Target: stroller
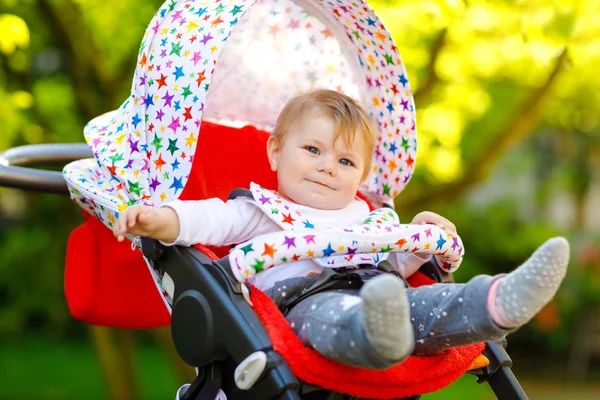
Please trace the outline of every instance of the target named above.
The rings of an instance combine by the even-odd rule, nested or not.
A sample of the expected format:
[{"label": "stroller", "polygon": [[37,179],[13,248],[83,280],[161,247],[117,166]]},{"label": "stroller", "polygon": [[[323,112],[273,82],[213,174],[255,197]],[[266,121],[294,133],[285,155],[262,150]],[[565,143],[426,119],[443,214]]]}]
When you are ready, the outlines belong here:
[{"label": "stroller", "polygon": [[[468,371],[489,384],[500,399],[527,399],[510,369],[512,363],[500,342],[458,347],[427,358],[413,356],[399,366],[383,371],[370,371],[337,365],[302,345],[270,298],[247,282],[257,270],[241,248],[167,247],[147,238],[132,238],[132,246],[116,242],[110,230],[121,211],[134,204],[158,205],[176,199],[227,198],[236,187],[246,188],[255,180],[268,189],[276,189],[276,181],[265,156],[265,144],[280,109],[292,95],[318,86],[338,90],[362,101],[379,127],[372,171],[358,194],[374,208],[389,207],[411,178],[416,158],[415,108],[405,69],[390,34],[368,5],[362,0],[289,0],[229,1],[169,0],[157,11],[142,40],[130,96],[119,109],[89,121],[84,133],[88,145],[50,145],[21,147],[4,152],[0,170],[0,185],[69,194],[84,211],[85,222],[70,234],[66,260],[65,289],[70,311],[77,318],[91,324],[129,328],[146,328],[171,325],[174,343],[183,361],[198,368],[198,378],[177,396],[181,399],[213,399],[224,394],[230,399],[276,399],[417,398],[422,394],[441,389]],[[408,281],[412,286],[447,281],[463,259],[462,242],[443,240],[443,231],[432,231],[440,239],[437,246],[426,246],[424,227],[401,226],[393,251],[425,252],[437,255]],[[26,165],[49,161],[67,163],[62,174],[21,168]],[[367,240],[359,251],[368,252],[372,245]],[[275,268],[286,260],[278,259],[267,266]]]}]

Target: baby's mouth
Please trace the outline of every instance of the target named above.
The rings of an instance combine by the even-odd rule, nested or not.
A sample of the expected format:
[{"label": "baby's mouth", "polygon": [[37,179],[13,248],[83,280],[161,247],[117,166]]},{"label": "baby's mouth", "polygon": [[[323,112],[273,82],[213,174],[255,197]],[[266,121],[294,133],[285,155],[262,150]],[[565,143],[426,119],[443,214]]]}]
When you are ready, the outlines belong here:
[{"label": "baby's mouth", "polygon": [[336,190],[335,189],[328,185],[318,181],[312,180],[308,180],[308,181],[313,183],[324,187],[332,190]]}]

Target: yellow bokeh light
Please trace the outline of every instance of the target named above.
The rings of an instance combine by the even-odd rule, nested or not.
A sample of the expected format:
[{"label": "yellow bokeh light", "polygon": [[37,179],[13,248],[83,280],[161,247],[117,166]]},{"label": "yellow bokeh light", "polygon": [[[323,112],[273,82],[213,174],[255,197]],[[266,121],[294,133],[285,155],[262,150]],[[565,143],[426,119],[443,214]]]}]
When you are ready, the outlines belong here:
[{"label": "yellow bokeh light", "polygon": [[449,105],[436,105],[426,108],[422,113],[422,117],[420,121],[420,126],[422,130],[433,133],[434,137],[439,141],[449,147],[458,146],[460,140],[464,122],[461,114],[459,110],[454,109]]},{"label": "yellow bokeh light", "polygon": [[524,57],[525,45],[522,36],[519,34],[514,34],[505,38],[502,42],[500,46],[500,50],[504,58],[508,61],[514,61],[519,60]]},{"label": "yellow bokeh light", "polygon": [[12,54],[18,46],[19,47],[23,48],[28,46],[30,41],[30,33],[26,23],[23,19],[15,15],[9,14],[0,15],[0,51],[5,54]]},{"label": "yellow bokeh light", "polygon": [[500,55],[496,46],[491,46],[489,41],[481,40],[476,40],[471,45],[469,49],[469,58],[471,61],[473,68],[477,73],[480,76],[488,78],[496,74],[502,65]]},{"label": "yellow bokeh light", "polygon": [[477,90],[472,90],[467,97],[468,101],[468,109],[473,115],[478,116],[482,115],[489,109],[491,100],[489,94],[485,91],[478,87]]},{"label": "yellow bokeh light", "polygon": [[460,55],[457,50],[450,47],[446,50],[442,51],[436,64],[435,67],[436,74],[440,77],[449,81],[454,81],[461,76],[462,64],[461,66],[462,61]]},{"label": "yellow bokeh light", "polygon": [[480,116],[488,110],[491,102],[490,97],[487,91],[483,89],[479,83],[472,80],[458,83],[450,82],[440,90],[440,101],[449,105],[453,108],[463,110],[462,118],[469,119]]},{"label": "yellow bokeh light", "polygon": [[32,95],[28,92],[24,91],[17,91],[11,94],[11,99],[14,105],[19,108],[24,109],[30,108],[33,104],[34,99]]},{"label": "yellow bokeh light", "polygon": [[413,68],[420,68],[424,67],[428,65],[430,61],[430,54],[427,49],[419,48],[413,48],[409,53],[408,51],[405,62],[409,62]]},{"label": "yellow bokeh light", "polygon": [[488,4],[475,4],[468,9],[465,17],[467,25],[476,30],[490,32],[496,30],[500,23],[500,15]]},{"label": "yellow bokeh light", "polygon": [[448,182],[457,178],[462,170],[460,152],[458,149],[450,149],[443,147],[437,147],[439,148],[432,149],[428,158],[424,160],[420,160],[438,181],[443,182]]},{"label": "yellow bokeh light", "polygon": [[564,46],[560,45],[556,45],[544,40],[540,39],[531,41],[527,44],[528,51],[531,55],[534,61],[541,65],[546,66],[552,64],[557,55],[563,50]]}]

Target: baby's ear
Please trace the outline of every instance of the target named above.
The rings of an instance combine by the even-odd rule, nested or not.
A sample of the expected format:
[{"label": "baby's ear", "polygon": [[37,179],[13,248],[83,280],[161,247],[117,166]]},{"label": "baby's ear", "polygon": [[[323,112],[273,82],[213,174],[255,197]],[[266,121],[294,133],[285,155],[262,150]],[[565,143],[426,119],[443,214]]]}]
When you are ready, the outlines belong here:
[{"label": "baby's ear", "polygon": [[278,163],[280,155],[281,144],[279,138],[271,135],[267,141],[267,154],[268,158],[272,171],[277,171]]}]

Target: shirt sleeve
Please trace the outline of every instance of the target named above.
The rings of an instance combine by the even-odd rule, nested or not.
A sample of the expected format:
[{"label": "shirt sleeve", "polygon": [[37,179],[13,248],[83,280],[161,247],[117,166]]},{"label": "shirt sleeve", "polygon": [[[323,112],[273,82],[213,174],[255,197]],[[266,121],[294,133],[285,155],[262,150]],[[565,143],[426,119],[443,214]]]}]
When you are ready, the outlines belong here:
[{"label": "shirt sleeve", "polygon": [[393,253],[388,260],[400,274],[403,278],[407,278],[414,274],[422,265],[430,260],[431,256],[427,255],[418,256],[414,254],[410,253]]},{"label": "shirt sleeve", "polygon": [[241,197],[225,202],[217,198],[195,201],[182,201],[178,200],[162,205],[164,207],[170,207],[175,211],[179,219],[180,229],[177,239],[172,243],[162,243],[166,245],[176,245],[189,246],[197,244],[220,246],[240,243],[258,235],[276,230],[276,224],[267,217],[262,210],[255,205],[251,199]]}]

